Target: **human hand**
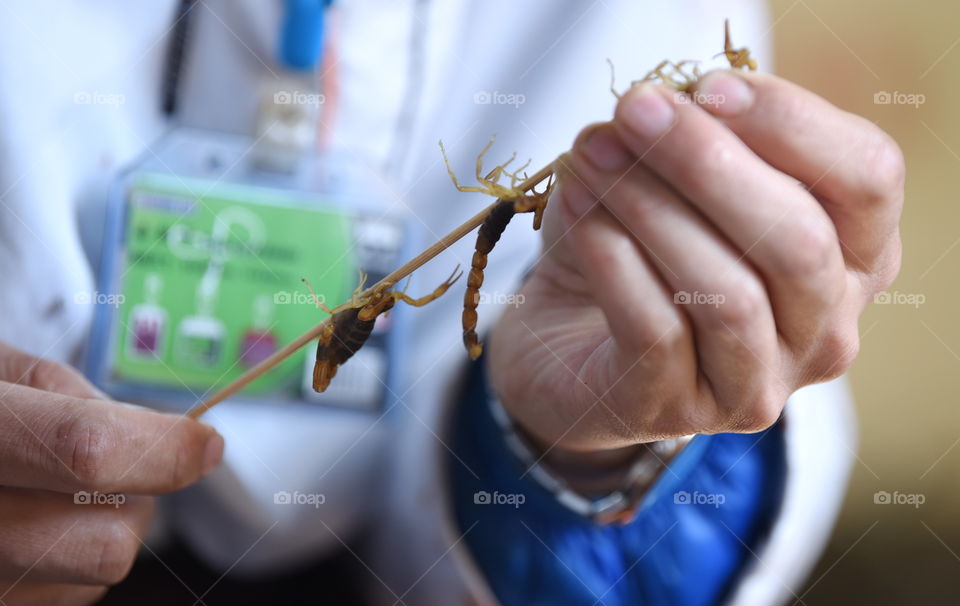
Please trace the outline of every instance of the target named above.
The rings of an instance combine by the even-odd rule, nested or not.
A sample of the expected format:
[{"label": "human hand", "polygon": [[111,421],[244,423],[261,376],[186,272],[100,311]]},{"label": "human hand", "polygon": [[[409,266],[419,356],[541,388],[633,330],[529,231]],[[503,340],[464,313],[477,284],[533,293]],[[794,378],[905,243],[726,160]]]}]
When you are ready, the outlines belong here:
[{"label": "human hand", "polygon": [[840,376],[852,363],[858,352],[857,319],[870,300],[892,282],[900,267],[899,219],[903,198],[904,162],[898,146],[873,123],[840,110],[802,88],[772,75],[719,71],[706,76],[689,97],[653,83],[634,86],[619,100],[613,121],[587,127],[558,164],[561,179],[544,218],[544,253],[522,289],[524,304],[507,309],[491,336],[488,360],[492,385],[513,417],[548,451],[575,456],[624,452],[639,443],[693,433],[755,432],[776,422],[790,394],[801,386]]},{"label": "human hand", "polygon": [[148,496],[174,491],[193,483],[220,463],[224,441],[211,427],[189,419],[111,403],[76,371],[48,360],[36,358],[0,342],[0,590],[0,601],[5,604],[70,605],[95,603],[106,591],[106,587],[122,580],[128,572],[148,528],[154,501]]}]

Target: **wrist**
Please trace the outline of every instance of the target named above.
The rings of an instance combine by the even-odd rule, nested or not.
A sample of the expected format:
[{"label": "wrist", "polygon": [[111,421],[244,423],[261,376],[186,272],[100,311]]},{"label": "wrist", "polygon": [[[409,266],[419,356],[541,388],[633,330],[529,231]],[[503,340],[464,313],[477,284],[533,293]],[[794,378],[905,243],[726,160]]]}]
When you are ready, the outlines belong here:
[{"label": "wrist", "polygon": [[692,436],[608,450],[580,452],[563,449],[539,442],[517,424],[496,397],[490,397],[489,402],[492,415],[503,432],[505,442],[521,464],[526,467],[524,473],[552,494],[565,507],[600,524],[627,524],[633,520],[640,508],[644,497],[673,458],[680,453]]},{"label": "wrist", "polygon": [[518,430],[531,446],[536,457],[573,490],[583,495],[593,495],[606,494],[622,488],[632,467],[642,458],[652,456],[646,446],[641,444],[611,449],[590,451],[577,451],[546,443],[518,426]]}]

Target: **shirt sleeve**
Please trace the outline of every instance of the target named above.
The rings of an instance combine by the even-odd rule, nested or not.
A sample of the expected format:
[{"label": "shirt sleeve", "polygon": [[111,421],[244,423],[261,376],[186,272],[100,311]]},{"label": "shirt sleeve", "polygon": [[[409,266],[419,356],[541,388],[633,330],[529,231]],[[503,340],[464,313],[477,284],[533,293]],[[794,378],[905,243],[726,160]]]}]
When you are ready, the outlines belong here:
[{"label": "shirt sleeve", "polygon": [[756,552],[775,519],[782,496],[786,466],[782,422],[761,433],[697,436],[663,473],[645,499],[634,521],[625,525],[601,525],[562,506],[552,494],[532,479],[524,464],[510,451],[492,414],[482,360],[472,365],[454,424],[455,454],[448,463],[456,520],[472,555],[503,606],[604,604],[608,606],[679,604],[692,605],[717,604],[727,595]]}]

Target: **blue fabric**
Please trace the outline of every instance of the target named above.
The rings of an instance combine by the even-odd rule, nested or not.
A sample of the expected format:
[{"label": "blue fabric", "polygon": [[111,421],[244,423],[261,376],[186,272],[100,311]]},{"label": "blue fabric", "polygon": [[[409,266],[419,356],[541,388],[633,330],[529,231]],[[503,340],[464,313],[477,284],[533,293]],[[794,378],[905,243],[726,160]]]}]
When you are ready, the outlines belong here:
[{"label": "blue fabric", "polygon": [[[751,552],[769,529],[781,499],[786,468],[782,424],[756,435],[724,434],[696,437],[648,494],[636,519],[628,525],[600,526],[562,506],[528,475],[503,440],[501,432],[491,415],[482,363],[476,363],[469,374],[462,405],[455,418],[455,456],[449,462],[456,518],[473,555],[503,606],[628,605],[715,605],[725,597],[742,570],[755,559]],[[718,500],[722,494],[722,505],[707,503]]]}]

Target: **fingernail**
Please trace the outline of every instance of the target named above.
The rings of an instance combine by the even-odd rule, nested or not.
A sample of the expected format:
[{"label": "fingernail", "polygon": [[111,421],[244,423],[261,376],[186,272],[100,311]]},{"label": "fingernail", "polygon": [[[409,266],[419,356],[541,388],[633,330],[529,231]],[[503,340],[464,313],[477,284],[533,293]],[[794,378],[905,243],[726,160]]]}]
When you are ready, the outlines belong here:
[{"label": "fingernail", "polygon": [[587,135],[580,148],[588,160],[597,168],[604,172],[614,172],[626,168],[629,164],[631,157],[630,153],[617,134],[608,128],[596,128]]},{"label": "fingernail", "polygon": [[622,111],[622,115],[626,125],[637,134],[645,138],[654,138],[660,136],[670,128],[675,119],[675,113],[673,105],[666,100],[652,84],[643,83],[632,88],[627,93]]},{"label": "fingernail", "polygon": [[754,103],[755,95],[753,88],[745,79],[728,71],[716,71],[707,75],[698,87],[693,99],[713,114],[723,117],[734,117],[743,113],[750,109]]},{"label": "fingernail", "polygon": [[222,460],[224,448],[224,441],[222,436],[218,433],[214,433],[208,440],[205,448],[203,464],[203,473],[206,474],[218,467]]}]

